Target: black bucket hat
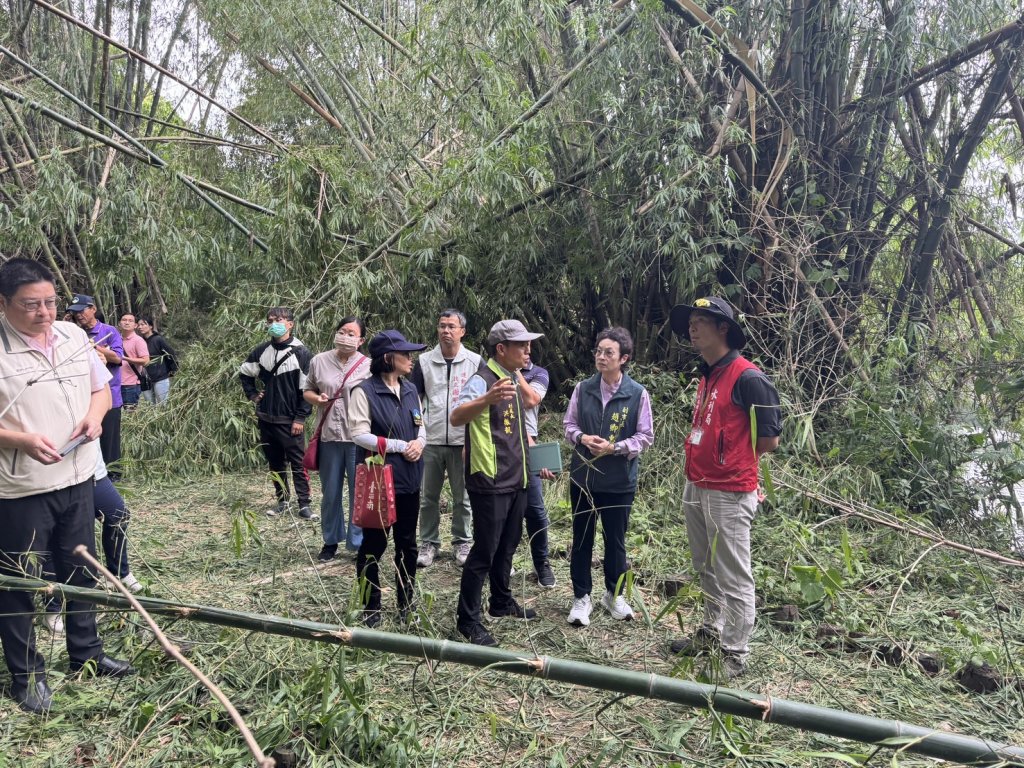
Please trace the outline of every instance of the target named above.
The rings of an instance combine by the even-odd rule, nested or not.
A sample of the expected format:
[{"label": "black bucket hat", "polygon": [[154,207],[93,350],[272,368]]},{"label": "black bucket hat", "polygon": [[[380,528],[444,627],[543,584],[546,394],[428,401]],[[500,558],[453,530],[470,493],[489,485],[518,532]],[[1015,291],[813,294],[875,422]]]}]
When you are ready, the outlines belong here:
[{"label": "black bucket hat", "polygon": [[704,297],[694,301],[692,305],[677,305],[671,310],[670,321],[672,329],[676,334],[689,340],[689,322],[691,314],[695,311],[700,311],[718,320],[725,320],[728,324],[727,343],[731,349],[741,349],[746,343],[746,336],[736,319],[732,307],[723,299],[716,297]]}]

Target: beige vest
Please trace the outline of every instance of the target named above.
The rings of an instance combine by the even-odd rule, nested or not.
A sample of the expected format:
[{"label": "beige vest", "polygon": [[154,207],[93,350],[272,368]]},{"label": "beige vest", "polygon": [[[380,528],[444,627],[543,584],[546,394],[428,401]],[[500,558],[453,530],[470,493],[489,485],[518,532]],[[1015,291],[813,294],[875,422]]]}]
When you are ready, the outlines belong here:
[{"label": "beige vest", "polygon": [[[13,431],[38,433],[46,436],[60,449],[87,413],[92,395],[89,356],[95,354],[83,329],[68,322],[55,322],[52,327],[55,337],[52,365],[43,353],[27,345],[4,318],[0,318],[0,414],[0,428]],[[45,466],[15,448],[0,447],[0,498],[13,499],[39,494],[72,486],[90,479],[96,470],[98,442],[92,441],[81,445],[58,463]]]}]

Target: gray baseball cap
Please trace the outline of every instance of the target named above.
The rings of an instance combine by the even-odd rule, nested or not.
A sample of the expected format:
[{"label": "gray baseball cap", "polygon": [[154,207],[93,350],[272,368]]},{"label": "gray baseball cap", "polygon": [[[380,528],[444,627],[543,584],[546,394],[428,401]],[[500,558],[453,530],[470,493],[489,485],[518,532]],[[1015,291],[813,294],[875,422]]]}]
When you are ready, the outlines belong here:
[{"label": "gray baseball cap", "polygon": [[527,341],[532,341],[543,336],[545,334],[529,332],[523,323],[517,320],[502,320],[494,324],[491,328],[487,338],[488,344],[494,345],[498,343],[514,341],[516,342]]}]

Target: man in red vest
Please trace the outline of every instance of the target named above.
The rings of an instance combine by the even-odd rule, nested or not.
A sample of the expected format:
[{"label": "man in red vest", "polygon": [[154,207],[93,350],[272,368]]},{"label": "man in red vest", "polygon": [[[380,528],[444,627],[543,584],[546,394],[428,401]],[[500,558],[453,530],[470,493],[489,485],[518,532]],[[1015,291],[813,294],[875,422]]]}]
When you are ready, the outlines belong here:
[{"label": "man in red vest", "polygon": [[689,339],[703,359],[691,430],[685,444],[687,481],[682,500],[693,565],[700,577],[705,599],[703,625],[690,637],[674,641],[671,646],[672,653],[694,656],[721,649],[724,673],[731,679],[744,673],[755,616],[755,592],[750,553],[750,528],[758,506],[758,456],[778,448],[781,423],[778,392],[764,373],[738,353],[747,340],[728,303],[718,297],[699,298],[690,306],[676,306],[671,313],[672,331]]}]

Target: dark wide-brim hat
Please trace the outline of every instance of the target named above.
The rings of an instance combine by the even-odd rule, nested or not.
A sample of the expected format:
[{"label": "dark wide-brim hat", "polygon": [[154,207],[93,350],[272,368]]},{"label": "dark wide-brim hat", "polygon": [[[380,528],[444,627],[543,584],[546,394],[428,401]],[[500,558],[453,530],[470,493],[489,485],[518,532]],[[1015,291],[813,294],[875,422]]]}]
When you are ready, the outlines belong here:
[{"label": "dark wide-brim hat", "polygon": [[426,345],[409,342],[402,333],[396,330],[385,330],[375,335],[368,344],[368,350],[371,357],[378,357],[391,352],[412,352],[426,350]]},{"label": "dark wide-brim hat", "polygon": [[746,343],[745,333],[737,321],[732,307],[723,299],[716,297],[704,297],[694,301],[692,305],[677,305],[671,310],[670,321],[673,332],[690,340],[689,325],[691,314],[697,310],[717,320],[722,320],[728,323],[727,343],[731,349],[741,349]]}]

